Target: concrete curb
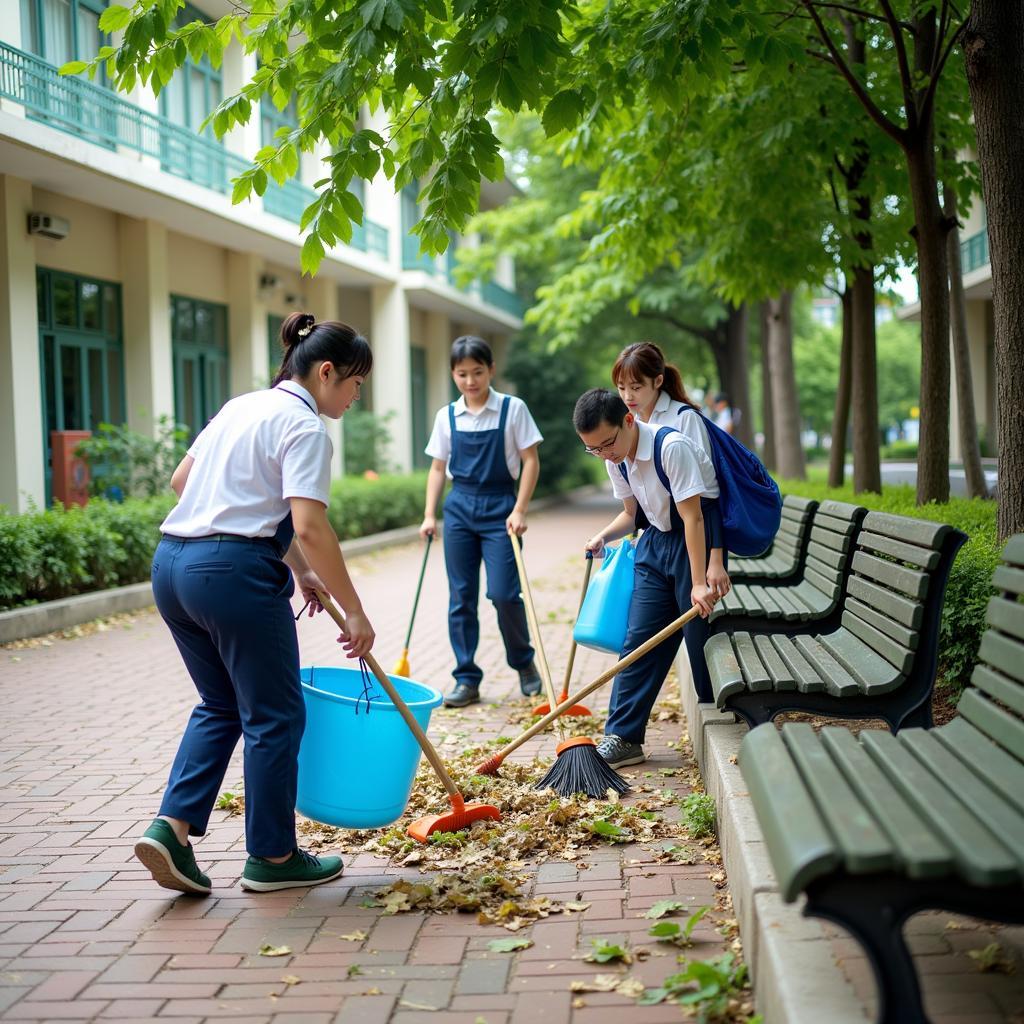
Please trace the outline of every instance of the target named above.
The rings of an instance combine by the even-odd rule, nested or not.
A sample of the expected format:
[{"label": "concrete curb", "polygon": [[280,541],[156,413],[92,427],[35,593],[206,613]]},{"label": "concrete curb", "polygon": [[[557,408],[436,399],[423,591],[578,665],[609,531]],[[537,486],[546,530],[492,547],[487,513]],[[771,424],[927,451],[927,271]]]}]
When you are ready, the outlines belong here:
[{"label": "concrete curb", "polygon": [[[147,608],[154,604],[151,584],[146,581],[121,587],[77,595],[67,598],[0,612],[0,644],[33,637],[65,629],[100,618]],[[360,555],[411,542],[418,538],[418,526],[408,526],[342,542],[342,550],[348,556]],[[586,485],[563,494],[549,495],[531,503],[531,513],[595,493],[600,489],[595,485]]]},{"label": "concrete curb", "polygon": [[708,704],[697,704],[685,647],[681,647],[676,666],[691,741],[706,790],[715,799],[720,847],[754,989],[756,1007],[768,1024],[801,1024],[814,1021],[827,1021],[831,1024],[865,1024],[865,1009],[833,956],[831,944],[819,920],[802,916],[802,903],[787,904],[781,899],[752,802],[735,758],[747,727]]}]

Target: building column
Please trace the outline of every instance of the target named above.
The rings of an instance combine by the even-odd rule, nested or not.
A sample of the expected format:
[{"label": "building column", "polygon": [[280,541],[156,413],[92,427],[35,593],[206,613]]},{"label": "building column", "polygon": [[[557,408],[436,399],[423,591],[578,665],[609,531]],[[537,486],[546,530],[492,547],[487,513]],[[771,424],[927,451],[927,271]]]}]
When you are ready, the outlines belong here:
[{"label": "building column", "polygon": [[[318,321],[337,320],[339,308],[337,283],[325,277],[315,277],[304,284],[307,295],[307,309],[316,316]],[[344,451],[344,416],[336,420],[326,418],[324,421],[334,449],[334,458],[332,462],[332,478],[343,476],[345,472]]]},{"label": "building column", "polygon": [[403,290],[397,285],[379,285],[371,288],[371,338],[373,346],[375,369],[371,376],[374,412],[381,416],[393,413],[389,423],[391,442],[387,455],[389,461],[401,472],[409,472],[411,468],[412,434],[409,311]]},{"label": "building column", "polygon": [[13,511],[25,511],[32,502],[41,508],[45,505],[45,455],[41,391],[35,248],[27,229],[27,218],[32,206],[32,187],[29,181],[0,174],[0,467],[0,504]]},{"label": "building column", "polygon": [[259,280],[264,268],[263,258],[250,253],[228,251],[227,256],[228,317],[230,372],[229,386],[232,397],[267,386],[270,377],[267,308],[260,295]]},{"label": "building column", "polygon": [[165,224],[121,215],[118,219],[119,245],[122,288],[122,307],[126,409],[128,423],[131,429],[155,437],[157,419],[162,416],[174,417],[174,381],[167,257],[167,230]]},{"label": "building column", "polygon": [[[429,311],[425,314],[426,326],[425,346],[427,350],[427,404],[430,415],[450,402],[451,388],[451,374],[450,361],[451,343],[454,338],[449,320],[446,314],[434,311]],[[428,425],[428,432],[432,424],[432,420]]]}]

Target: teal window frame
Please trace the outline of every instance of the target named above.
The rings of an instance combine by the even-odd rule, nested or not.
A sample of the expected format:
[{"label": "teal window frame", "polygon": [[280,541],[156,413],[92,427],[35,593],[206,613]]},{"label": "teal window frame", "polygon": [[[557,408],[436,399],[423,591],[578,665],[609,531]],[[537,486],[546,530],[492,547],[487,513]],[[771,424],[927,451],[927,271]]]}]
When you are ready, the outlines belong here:
[{"label": "teal window frame", "polygon": [[[170,309],[175,411],[176,421],[185,425],[191,442],[230,397],[228,306],[190,297],[171,294]],[[200,320],[209,325],[209,330],[199,330]]]},{"label": "teal window frame", "polygon": [[[126,405],[122,321],[122,291],[118,283],[37,266],[36,274],[41,395],[41,420],[45,457],[46,504],[52,500],[52,454],[49,436],[52,430],[96,429],[101,422],[124,422]],[[70,367],[76,392],[69,409],[64,371]],[[71,300],[61,313],[58,291]]]},{"label": "teal window frame", "polygon": [[67,0],[70,18],[71,56],[57,55],[48,49],[44,11],[48,0],[20,0],[22,29],[22,45],[24,49],[50,62],[58,65],[69,59],[92,59],[107,38],[97,29],[96,37],[88,42],[80,38],[79,10],[101,15],[108,5],[108,0]]}]

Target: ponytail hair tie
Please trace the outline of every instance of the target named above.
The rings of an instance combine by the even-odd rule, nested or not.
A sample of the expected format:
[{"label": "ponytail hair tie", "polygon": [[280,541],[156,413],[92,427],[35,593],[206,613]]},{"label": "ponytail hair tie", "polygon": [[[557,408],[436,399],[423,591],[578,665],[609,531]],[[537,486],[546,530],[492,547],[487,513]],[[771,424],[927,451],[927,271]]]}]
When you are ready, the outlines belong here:
[{"label": "ponytail hair tie", "polygon": [[311,314],[306,314],[303,319],[303,325],[296,333],[298,338],[303,338],[303,339],[309,335],[315,326],[315,317]]}]

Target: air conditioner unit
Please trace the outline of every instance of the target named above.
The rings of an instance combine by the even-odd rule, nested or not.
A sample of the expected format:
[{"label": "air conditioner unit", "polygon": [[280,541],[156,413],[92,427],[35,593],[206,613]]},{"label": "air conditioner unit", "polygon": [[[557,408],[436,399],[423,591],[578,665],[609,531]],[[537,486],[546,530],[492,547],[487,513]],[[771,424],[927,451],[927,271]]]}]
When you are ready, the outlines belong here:
[{"label": "air conditioner unit", "polygon": [[28,214],[28,234],[35,234],[58,240],[66,238],[70,232],[70,223],[65,219],[44,213],[32,212]]}]

